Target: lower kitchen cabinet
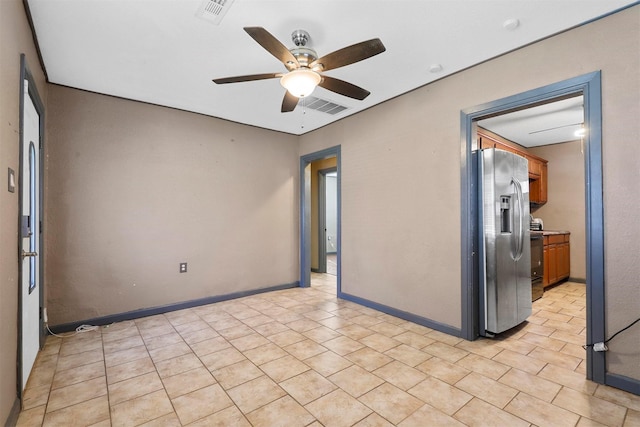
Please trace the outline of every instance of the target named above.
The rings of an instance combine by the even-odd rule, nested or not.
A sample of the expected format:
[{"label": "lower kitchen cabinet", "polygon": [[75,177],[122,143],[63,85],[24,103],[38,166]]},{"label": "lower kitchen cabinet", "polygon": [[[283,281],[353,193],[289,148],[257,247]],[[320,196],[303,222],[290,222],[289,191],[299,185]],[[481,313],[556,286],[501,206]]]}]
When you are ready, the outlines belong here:
[{"label": "lower kitchen cabinet", "polygon": [[544,287],[550,286],[570,277],[570,233],[552,233],[554,234],[544,235],[543,240],[543,258],[544,262],[543,283]]}]

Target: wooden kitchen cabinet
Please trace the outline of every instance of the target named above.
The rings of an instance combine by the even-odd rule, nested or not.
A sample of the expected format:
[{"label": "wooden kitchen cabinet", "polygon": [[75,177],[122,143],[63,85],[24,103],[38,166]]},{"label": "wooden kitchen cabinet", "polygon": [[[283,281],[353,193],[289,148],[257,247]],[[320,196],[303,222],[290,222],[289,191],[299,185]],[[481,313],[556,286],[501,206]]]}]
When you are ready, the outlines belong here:
[{"label": "wooden kitchen cabinet", "polygon": [[558,246],[558,251],[557,256],[558,258],[557,269],[558,281],[569,277],[570,273],[570,246],[567,234],[567,241],[559,245]]},{"label": "wooden kitchen cabinet", "polygon": [[490,148],[495,148],[514,153],[527,158],[529,165],[529,189],[530,203],[537,205],[544,205],[547,201],[547,160],[538,157],[527,152],[525,148],[518,145],[494,133],[482,128],[478,128],[477,139],[477,144],[481,149]]},{"label": "wooden kitchen cabinet", "polygon": [[543,287],[550,286],[570,277],[570,233],[556,233],[543,236],[543,258],[544,262],[543,281]]},{"label": "wooden kitchen cabinet", "polygon": [[549,255],[548,244],[548,240],[545,236],[544,240],[543,249],[543,288],[548,286],[550,282],[549,281],[549,273],[550,269],[548,268],[549,264]]}]

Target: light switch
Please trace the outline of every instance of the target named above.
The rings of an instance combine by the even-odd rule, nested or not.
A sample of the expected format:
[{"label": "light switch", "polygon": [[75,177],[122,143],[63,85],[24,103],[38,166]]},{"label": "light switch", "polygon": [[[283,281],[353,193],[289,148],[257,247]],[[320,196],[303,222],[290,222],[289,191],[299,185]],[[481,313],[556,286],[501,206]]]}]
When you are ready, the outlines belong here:
[{"label": "light switch", "polygon": [[9,168],[8,169],[8,191],[14,193],[15,191],[15,173],[13,169]]}]

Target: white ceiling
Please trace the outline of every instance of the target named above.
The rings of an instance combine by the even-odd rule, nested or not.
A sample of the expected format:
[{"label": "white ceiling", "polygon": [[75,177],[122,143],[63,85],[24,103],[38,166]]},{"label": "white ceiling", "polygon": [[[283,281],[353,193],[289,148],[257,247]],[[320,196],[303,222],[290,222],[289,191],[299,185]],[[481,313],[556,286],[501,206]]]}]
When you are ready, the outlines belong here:
[{"label": "white ceiling", "polygon": [[558,101],[478,121],[478,125],[514,142],[526,147],[532,147],[573,141],[579,139],[578,131],[583,130],[584,120],[584,100],[582,95]]},{"label": "white ceiling", "polygon": [[[51,83],[194,112],[260,127],[299,135],[318,128],[465,68],[632,4],[633,0],[283,0],[226,0],[228,11],[218,25],[197,16],[202,0],[27,0],[48,78]],[[293,47],[290,35],[296,29],[305,29],[312,36],[309,45],[321,56],[349,45],[373,38],[380,38],[386,47],[386,52],[361,62],[326,72],[330,76],[342,79],[371,91],[371,95],[362,102],[319,88],[312,95],[348,107],[346,111],[333,115],[299,107],[292,113],[280,113],[284,90],[276,79],[221,85],[214,84],[210,79],[229,76],[286,71],[284,66],[242,30],[248,26],[262,26],[289,48]],[[520,25],[512,30],[503,27],[505,21],[517,19]],[[439,63],[443,71],[432,73],[429,68]]]}]

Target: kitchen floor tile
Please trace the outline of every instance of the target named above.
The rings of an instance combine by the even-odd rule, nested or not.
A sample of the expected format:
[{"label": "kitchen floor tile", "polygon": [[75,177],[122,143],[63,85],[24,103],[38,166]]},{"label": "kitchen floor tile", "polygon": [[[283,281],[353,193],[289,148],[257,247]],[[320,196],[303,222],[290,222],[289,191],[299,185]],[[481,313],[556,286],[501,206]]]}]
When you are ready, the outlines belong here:
[{"label": "kitchen floor tile", "polygon": [[[106,395],[89,400],[54,411],[49,411],[44,415],[43,427],[68,427],[71,419],[75,425],[92,425],[109,419],[109,402],[107,396]],[[118,423],[114,423],[112,418],[113,425],[118,427]]]},{"label": "kitchen floor tile", "polygon": [[465,425],[441,411],[427,404],[426,404],[411,415],[398,424],[399,427],[415,427],[436,426],[459,427],[464,427]]},{"label": "kitchen floor tile", "polygon": [[456,387],[489,403],[499,408],[503,408],[518,394],[518,390],[474,372],[472,372],[455,384]]},{"label": "kitchen floor tile", "polygon": [[394,336],[394,339],[417,349],[421,349],[435,342],[435,340],[419,334],[412,331],[408,331],[401,334]]},{"label": "kitchen floor tile", "polygon": [[288,355],[270,362],[268,362],[260,366],[260,369],[266,373],[271,378],[278,383],[310,369],[307,365],[292,356]]},{"label": "kitchen floor tile", "polygon": [[104,376],[56,389],[51,391],[47,407],[47,412],[51,412],[89,400],[102,396],[107,394],[106,378]]},{"label": "kitchen floor tile", "polygon": [[57,370],[54,376],[51,388],[55,389],[82,382],[92,379],[105,376],[105,369],[103,360],[71,369],[63,370]]},{"label": "kitchen floor tile", "polygon": [[311,329],[301,333],[311,339],[319,343],[322,343],[329,340],[340,336],[340,333],[333,330],[324,326],[319,325],[317,328]]},{"label": "kitchen floor tile", "polygon": [[347,354],[351,353],[365,347],[364,345],[346,336],[341,336],[325,342],[322,344],[326,347],[332,350],[336,353],[343,356]]},{"label": "kitchen floor tile", "polygon": [[219,411],[233,405],[233,403],[229,397],[218,384],[214,384],[192,392],[172,399],[173,406],[182,424],[187,424]]},{"label": "kitchen floor tile", "polygon": [[250,361],[245,359],[243,361],[214,370],[211,372],[215,378],[225,390],[227,390],[263,375],[263,371],[258,368]]},{"label": "kitchen floor tile", "polygon": [[505,349],[491,360],[525,371],[534,375],[538,373],[546,364],[545,362]]},{"label": "kitchen floor tile", "polygon": [[154,363],[161,378],[165,378],[193,369],[203,366],[200,360],[194,353],[189,352],[189,353],[159,362]]},{"label": "kitchen floor tile", "polygon": [[324,426],[341,427],[351,426],[368,416],[373,411],[364,405],[344,391],[339,389],[314,401],[304,407],[319,420]]},{"label": "kitchen floor tile", "polygon": [[365,394],[358,399],[360,401],[388,420],[395,424],[406,418],[418,409],[424,405],[424,402],[388,383],[385,383]]},{"label": "kitchen floor tile", "polygon": [[[365,418],[354,425],[354,427],[392,427],[395,426],[378,414],[374,412]],[[319,423],[317,427],[321,427]]]},{"label": "kitchen floor tile", "polygon": [[433,357],[416,366],[415,368],[428,375],[446,382],[453,385],[461,379],[468,375],[471,371],[463,367],[448,362],[436,357]]},{"label": "kitchen floor tile", "polygon": [[584,394],[569,388],[562,388],[553,402],[554,405],[564,408],[585,417],[602,424],[613,426],[620,426],[623,424],[627,409],[617,404],[592,396]]},{"label": "kitchen floor tile", "polygon": [[[593,395],[601,399],[609,401],[636,411],[640,411],[640,395],[636,395],[605,385],[598,385],[597,389]],[[591,392],[586,394],[592,394]]]},{"label": "kitchen floor tile", "polygon": [[23,409],[19,414],[17,422],[16,427],[21,427],[42,426],[43,424],[46,406],[47,405],[43,405],[35,407]]},{"label": "kitchen floor tile", "polygon": [[379,333],[374,333],[363,338],[358,341],[368,347],[383,353],[401,344],[400,342],[384,335]]},{"label": "kitchen floor tile", "polygon": [[33,387],[31,386],[27,387],[24,392],[22,406],[24,410],[30,409],[46,405],[49,399],[50,392],[52,387],[46,383],[45,385]]},{"label": "kitchen floor tile", "polygon": [[474,398],[454,415],[454,417],[468,426],[475,427],[483,427],[494,426],[499,427],[503,426],[516,427],[530,427],[529,422],[525,421],[482,400]]},{"label": "kitchen floor tile", "polygon": [[148,394],[111,406],[111,421],[113,427],[137,425],[142,424],[168,414],[173,413],[173,407],[164,389]]},{"label": "kitchen floor tile", "polygon": [[473,396],[440,380],[429,377],[412,388],[407,391],[418,398],[448,415],[452,415],[456,412],[472,399]]},{"label": "kitchen floor tile", "polygon": [[303,360],[321,353],[322,353],[328,350],[326,348],[312,340],[308,339],[283,347],[286,351],[298,359]]},{"label": "kitchen floor tile", "polygon": [[329,380],[354,397],[358,397],[384,383],[384,380],[377,376],[370,373],[359,366],[353,365],[328,377]]},{"label": "kitchen floor tile", "polygon": [[219,351],[205,355],[200,357],[200,361],[211,371],[239,362],[245,359],[245,356],[235,348],[230,347]]},{"label": "kitchen floor tile", "polygon": [[155,372],[156,368],[149,356],[106,368],[107,378],[107,383],[110,384],[125,380],[137,376],[151,372]]},{"label": "kitchen floor tile", "polygon": [[374,371],[373,373],[388,382],[398,387],[403,390],[407,390],[426,378],[426,376],[420,371],[401,362],[393,361]]},{"label": "kitchen floor tile", "polygon": [[251,360],[254,364],[259,365],[278,359],[287,355],[288,353],[280,347],[273,343],[269,343],[253,349],[243,352],[244,356]]},{"label": "kitchen floor tile", "polygon": [[209,354],[217,352],[224,349],[232,347],[230,343],[223,337],[219,336],[192,344],[190,346],[192,350],[197,356],[202,357]]},{"label": "kitchen floor tile", "polygon": [[189,427],[231,427],[229,426],[238,427],[252,427],[246,418],[236,406],[231,406],[190,424]]},{"label": "kitchen floor tile", "polygon": [[537,376],[532,375],[528,373],[514,368],[507,372],[504,376],[500,378],[499,382],[526,393],[539,399],[548,402],[552,402],[562,387],[555,383]]},{"label": "kitchen floor tile", "polygon": [[302,427],[306,426],[315,420],[315,417],[308,412],[305,408],[289,396],[284,396],[246,415],[253,427]]},{"label": "kitchen floor tile", "polygon": [[579,419],[578,415],[574,413],[521,392],[503,409],[508,412],[535,425],[542,426],[550,425],[548,426],[571,427],[575,426]]},{"label": "kitchen floor tile", "polygon": [[393,361],[393,358],[368,347],[366,347],[348,354],[344,356],[347,359],[368,371],[372,371],[381,367]]},{"label": "kitchen floor tile", "polygon": [[113,384],[108,387],[109,393],[109,401],[110,405],[116,405],[119,403],[159,390],[163,389],[163,385],[156,371],[135,377]]},{"label": "kitchen floor tile", "polygon": [[165,378],[162,381],[169,397],[174,398],[191,392],[210,385],[215,384],[216,381],[208,370],[204,367],[199,367],[194,369],[183,372],[176,375]]},{"label": "kitchen floor tile", "polygon": [[341,356],[331,351],[328,351],[312,357],[305,360],[305,364],[309,366],[323,376],[327,377],[352,365],[353,363]]},{"label": "kitchen floor tile", "polygon": [[287,394],[286,392],[267,376],[260,377],[238,386],[228,391],[230,397],[245,415],[264,405]]},{"label": "kitchen floor tile", "polygon": [[384,354],[393,358],[394,359],[404,363],[409,366],[414,367],[419,364],[432,357],[432,356],[427,353],[423,352],[405,344],[402,344],[397,346],[386,351]]},{"label": "kitchen floor tile", "polygon": [[335,297],[335,277],[312,273],[312,288],[291,288],[114,324],[83,333],[71,333],[62,338],[49,336],[38,355],[24,394],[24,410],[19,414],[18,425],[50,426],[75,424],[96,427],[131,425],[166,427],[185,425],[200,426],[303,425],[307,427],[338,426],[390,426],[565,425],[580,427],[608,425],[630,427],[640,425],[640,397],[586,380],[586,353],[581,346],[585,335],[585,285],[567,282],[546,290],[543,298],[534,302],[533,314],[525,324],[491,339],[467,341]]},{"label": "kitchen floor tile", "polygon": [[166,346],[180,343],[184,341],[180,334],[174,331],[167,334],[150,337],[144,340],[144,343],[147,349],[148,350],[152,350],[165,347]]},{"label": "kitchen floor tile", "polygon": [[[101,355],[100,360],[104,360],[106,368],[129,362],[140,359],[150,357],[148,352],[145,346],[139,346],[124,350],[106,355]],[[62,369],[59,363],[58,365],[58,369]]]},{"label": "kitchen floor tile", "polygon": [[310,370],[305,372],[280,383],[280,386],[300,404],[305,405],[310,402],[331,392],[338,387],[324,377],[313,370]]}]

